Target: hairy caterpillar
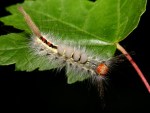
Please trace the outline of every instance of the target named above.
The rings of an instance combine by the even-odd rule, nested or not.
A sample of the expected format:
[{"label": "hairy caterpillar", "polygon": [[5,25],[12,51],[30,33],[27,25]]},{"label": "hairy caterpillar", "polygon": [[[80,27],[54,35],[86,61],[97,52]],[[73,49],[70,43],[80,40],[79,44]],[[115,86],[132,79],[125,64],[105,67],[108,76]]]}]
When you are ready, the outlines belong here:
[{"label": "hairy caterpillar", "polygon": [[77,75],[91,77],[94,82],[98,83],[98,86],[100,86],[100,90],[101,92],[103,90],[102,85],[102,80],[106,79],[105,78],[105,75],[108,73],[111,62],[110,60],[103,60],[92,54],[92,55],[87,52],[89,51],[86,51],[86,48],[82,49],[79,46],[78,48],[74,45],[68,44],[61,40],[56,40],[52,34],[47,34],[41,33],[39,29],[32,20],[31,18],[25,11],[22,7],[18,7],[19,10],[23,15],[27,24],[33,33],[32,40],[30,44],[31,49],[33,49],[34,53],[37,55],[42,56],[46,56],[47,59],[49,59],[49,63],[51,63],[51,65],[55,67],[56,66],[60,68],[60,69],[66,66],[67,70],[67,74],[72,74],[75,76]]}]

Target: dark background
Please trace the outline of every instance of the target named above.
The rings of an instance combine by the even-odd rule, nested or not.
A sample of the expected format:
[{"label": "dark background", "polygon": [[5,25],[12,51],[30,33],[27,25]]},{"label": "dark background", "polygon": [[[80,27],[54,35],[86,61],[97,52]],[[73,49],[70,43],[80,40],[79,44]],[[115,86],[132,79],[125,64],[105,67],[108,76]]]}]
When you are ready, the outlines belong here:
[{"label": "dark background", "polygon": [[[98,113],[107,112],[111,113],[116,112],[122,113],[123,112],[133,112],[138,111],[142,113],[146,113],[149,111],[150,101],[150,95],[139,77],[129,62],[125,60],[125,61],[121,63],[113,70],[109,76],[109,85],[107,86],[107,90],[105,94],[105,102],[104,102],[102,102],[96,89],[96,88],[91,85],[88,80],[70,85],[67,84],[67,80],[65,76],[65,71],[63,70],[60,72],[53,71],[49,71],[39,72],[36,70],[32,72],[15,72],[15,66],[13,65],[0,67],[0,112],[9,112],[7,111],[16,112],[78,112],[85,112]],[[150,30],[150,4],[149,0],[148,0],[147,11],[143,14],[139,24],[137,28],[124,40],[120,44],[129,52],[135,52],[132,56],[143,72],[150,84],[150,57],[149,53],[150,49],[149,44]],[[0,17],[6,16],[11,14],[4,9],[8,6],[12,5],[18,2],[23,2],[20,0],[0,0]],[[7,26],[0,22],[0,36],[8,33],[5,31],[16,32],[20,31],[10,26]],[[102,109],[103,104],[106,103],[106,107]],[[119,54],[118,50],[115,54]]]}]

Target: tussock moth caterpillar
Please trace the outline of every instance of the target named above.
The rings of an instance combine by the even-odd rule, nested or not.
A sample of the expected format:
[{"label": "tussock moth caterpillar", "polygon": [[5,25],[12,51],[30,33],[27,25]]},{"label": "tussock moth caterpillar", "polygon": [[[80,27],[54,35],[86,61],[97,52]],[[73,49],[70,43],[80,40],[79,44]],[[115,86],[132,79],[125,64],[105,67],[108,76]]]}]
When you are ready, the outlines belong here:
[{"label": "tussock moth caterpillar", "polygon": [[77,46],[72,44],[68,44],[64,41],[59,39],[58,41],[53,35],[54,34],[48,34],[42,33],[32,20],[31,18],[25,11],[22,7],[18,7],[19,10],[23,15],[27,24],[33,33],[32,39],[30,43],[30,46],[34,53],[39,56],[45,56],[48,60],[49,58],[49,62],[52,66],[57,67],[60,69],[66,66],[67,74],[71,74],[75,76],[77,75],[84,76],[92,78],[93,83],[98,83],[98,85],[101,93],[102,89],[103,90],[102,85],[103,79],[105,82],[105,76],[109,71],[109,67],[111,63],[111,60],[103,60],[100,58],[98,58],[92,54],[89,53],[86,49],[86,48],[81,49],[81,47],[75,47]]}]

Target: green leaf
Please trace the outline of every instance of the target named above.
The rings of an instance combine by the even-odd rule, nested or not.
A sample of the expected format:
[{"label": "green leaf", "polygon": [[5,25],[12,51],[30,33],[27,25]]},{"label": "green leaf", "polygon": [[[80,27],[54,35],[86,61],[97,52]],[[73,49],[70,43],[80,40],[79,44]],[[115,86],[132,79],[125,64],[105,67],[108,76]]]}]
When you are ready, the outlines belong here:
[{"label": "green leaf", "polygon": [[119,42],[128,36],[128,34],[132,32],[137,26],[139,22],[140,18],[141,14],[142,15],[146,8],[146,0],[98,0],[96,5],[92,9],[89,13],[84,26],[83,27],[85,30],[97,36],[101,37],[107,41],[112,43]]},{"label": "green leaf", "polygon": [[[31,17],[32,19],[40,29],[43,33],[53,33],[55,36],[64,40],[78,44],[82,47],[85,47],[88,51],[92,51],[95,56],[102,58],[107,59],[113,56],[115,52],[116,48],[115,43],[120,41],[127,37],[128,34],[134,30],[137,26],[141,16],[146,8],[146,0],[97,0],[96,2],[92,2],[87,0],[37,0],[35,1],[26,1],[22,5],[26,11]],[[0,65],[16,64],[16,70],[21,70],[32,71],[38,68],[40,70],[47,70],[52,69],[58,67],[52,65],[44,56],[40,57],[34,54],[30,47],[29,48],[31,30],[29,29],[24,20],[23,17],[17,9],[18,5],[12,6],[7,8],[13,15],[2,18],[0,19],[7,25],[11,25],[18,29],[24,30],[24,32],[17,34],[13,34],[13,33],[6,35],[0,37]],[[67,74],[68,78],[68,83],[72,83],[77,81],[81,81],[87,78],[83,76],[76,76],[68,71]]]},{"label": "green leaf", "polygon": [[47,62],[49,62],[48,59],[47,59],[43,57],[38,57],[34,55],[32,51],[28,44],[30,40],[24,35],[26,38],[22,38],[23,36],[22,34],[8,34],[10,35],[6,35],[0,38],[0,64],[3,65],[8,65],[16,63],[16,69],[18,69],[22,71],[26,70],[27,71],[31,71],[37,68],[39,68],[39,70],[42,70],[55,68],[57,67],[53,67]]}]

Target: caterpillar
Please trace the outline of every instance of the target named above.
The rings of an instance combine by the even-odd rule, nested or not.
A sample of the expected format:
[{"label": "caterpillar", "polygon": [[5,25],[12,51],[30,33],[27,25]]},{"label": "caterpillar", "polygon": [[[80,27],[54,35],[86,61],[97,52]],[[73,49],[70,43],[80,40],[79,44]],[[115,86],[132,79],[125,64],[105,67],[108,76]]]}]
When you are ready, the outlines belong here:
[{"label": "caterpillar", "polygon": [[[30,46],[34,51],[36,55],[42,56],[46,56],[49,60],[52,66],[53,65],[59,67],[61,70],[61,68],[66,66],[67,68],[67,73],[74,73],[75,76],[78,75],[91,77],[94,81],[99,82],[100,82],[99,85],[100,85],[109,71],[109,67],[111,62],[108,60],[103,60],[99,58],[95,58],[95,56],[90,54],[86,51],[86,48],[82,49],[79,47],[75,47],[75,45],[67,44],[61,40],[55,40],[53,34],[47,35],[46,36],[43,32],[42,34],[39,29],[32,20],[31,18],[21,6],[17,8],[23,15],[26,22],[28,26],[31,30],[33,33],[32,40]],[[102,90],[103,88],[99,89]]]}]

